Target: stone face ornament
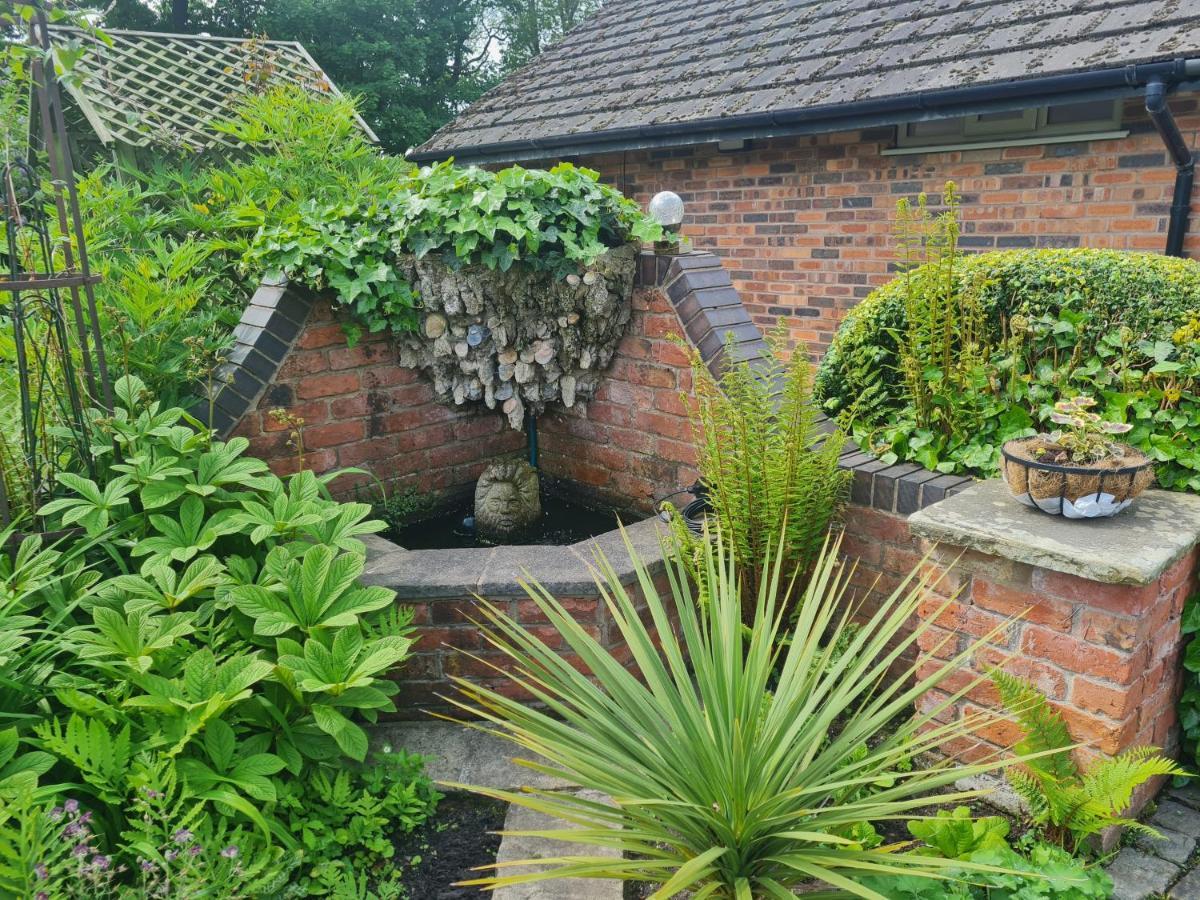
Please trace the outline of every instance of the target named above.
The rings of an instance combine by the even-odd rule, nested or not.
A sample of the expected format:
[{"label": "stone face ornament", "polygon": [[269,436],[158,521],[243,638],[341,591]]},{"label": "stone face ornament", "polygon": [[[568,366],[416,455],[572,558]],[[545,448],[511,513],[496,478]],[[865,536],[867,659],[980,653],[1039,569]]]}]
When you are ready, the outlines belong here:
[{"label": "stone face ornament", "polygon": [[478,534],[488,541],[503,542],[528,530],[541,519],[540,490],[537,471],[525,461],[502,461],[490,465],[478,479],[475,491],[475,526]]},{"label": "stone face ornament", "polygon": [[561,277],[515,265],[505,273],[480,266],[450,267],[435,257],[405,257],[399,264],[399,273],[417,290],[423,325],[418,331],[397,336],[401,365],[422,370],[430,379],[441,400],[458,405],[479,403],[488,408],[501,407],[513,429],[522,429],[525,415],[542,413],[547,403],[560,402],[569,407],[592,396],[599,382],[599,372],[608,364],[631,316],[631,301],[636,263],[636,246],[626,245],[608,250],[585,271]]}]

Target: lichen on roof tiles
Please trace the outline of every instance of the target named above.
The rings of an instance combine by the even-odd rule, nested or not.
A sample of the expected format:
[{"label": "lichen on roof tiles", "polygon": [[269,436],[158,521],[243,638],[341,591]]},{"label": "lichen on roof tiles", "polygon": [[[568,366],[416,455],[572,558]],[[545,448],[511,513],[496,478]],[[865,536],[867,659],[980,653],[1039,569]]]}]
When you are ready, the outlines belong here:
[{"label": "lichen on roof tiles", "polygon": [[829,106],[937,89],[1159,60],[1200,52],[1200,0],[775,0],[609,0],[596,15],[488,94],[419,148],[419,152],[448,155],[485,144],[591,135],[602,131]]}]

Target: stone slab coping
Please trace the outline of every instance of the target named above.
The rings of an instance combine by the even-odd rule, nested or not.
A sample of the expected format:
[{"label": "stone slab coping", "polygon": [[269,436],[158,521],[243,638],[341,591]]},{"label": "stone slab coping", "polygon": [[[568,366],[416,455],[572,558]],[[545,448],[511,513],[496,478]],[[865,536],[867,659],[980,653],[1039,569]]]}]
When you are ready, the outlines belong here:
[{"label": "stone slab coping", "polygon": [[1072,520],[1046,514],[1018,503],[1000,479],[979,482],[909,517],[910,529],[918,536],[939,543],[961,547],[1102,583],[1138,585],[1151,584],[1200,540],[1200,496],[1159,490],[1146,491],[1125,511],[1110,519]]},{"label": "stone slab coping", "polygon": [[362,583],[384,586],[397,592],[402,600],[464,598],[476,594],[486,597],[526,596],[517,579],[532,577],[556,597],[593,596],[598,592],[593,571],[597,552],[602,553],[625,584],[637,577],[625,543],[625,535],[649,571],[655,572],[664,560],[660,535],[667,535],[667,524],[656,515],[619,529],[569,545],[518,545],[483,548],[408,550],[375,535],[366,540],[368,555]]}]

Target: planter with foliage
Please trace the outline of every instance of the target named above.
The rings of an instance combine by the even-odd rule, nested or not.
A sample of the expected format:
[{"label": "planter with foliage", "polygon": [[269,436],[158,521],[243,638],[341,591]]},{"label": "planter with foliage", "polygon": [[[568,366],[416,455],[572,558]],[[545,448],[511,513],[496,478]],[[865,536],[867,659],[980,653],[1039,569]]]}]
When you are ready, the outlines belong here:
[{"label": "planter with foliage", "polygon": [[1092,398],[1082,396],[1056,403],[1050,420],[1063,427],[1055,432],[1009,441],[1002,448],[1002,473],[1013,494],[1020,502],[1049,513],[1075,519],[1113,516],[1127,508],[1154,480],[1152,460],[1139,450],[1109,439],[1109,435],[1125,433],[1132,427],[1123,423],[1105,422],[1088,408],[1096,404]]}]

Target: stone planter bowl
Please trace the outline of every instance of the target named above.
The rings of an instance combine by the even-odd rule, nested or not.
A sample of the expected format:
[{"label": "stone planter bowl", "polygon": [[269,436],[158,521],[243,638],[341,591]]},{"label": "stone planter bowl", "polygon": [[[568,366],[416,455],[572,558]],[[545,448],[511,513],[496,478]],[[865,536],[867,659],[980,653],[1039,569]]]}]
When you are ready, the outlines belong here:
[{"label": "stone planter bowl", "polygon": [[1034,437],[1009,441],[1002,448],[1001,472],[1013,496],[1020,502],[1049,514],[1074,519],[1111,517],[1126,509],[1136,497],[1154,482],[1153,462],[1140,451],[1126,445],[1124,459],[1132,460],[1130,465],[1078,464],[1058,464],[1035,459],[1027,447],[1041,438]]}]

